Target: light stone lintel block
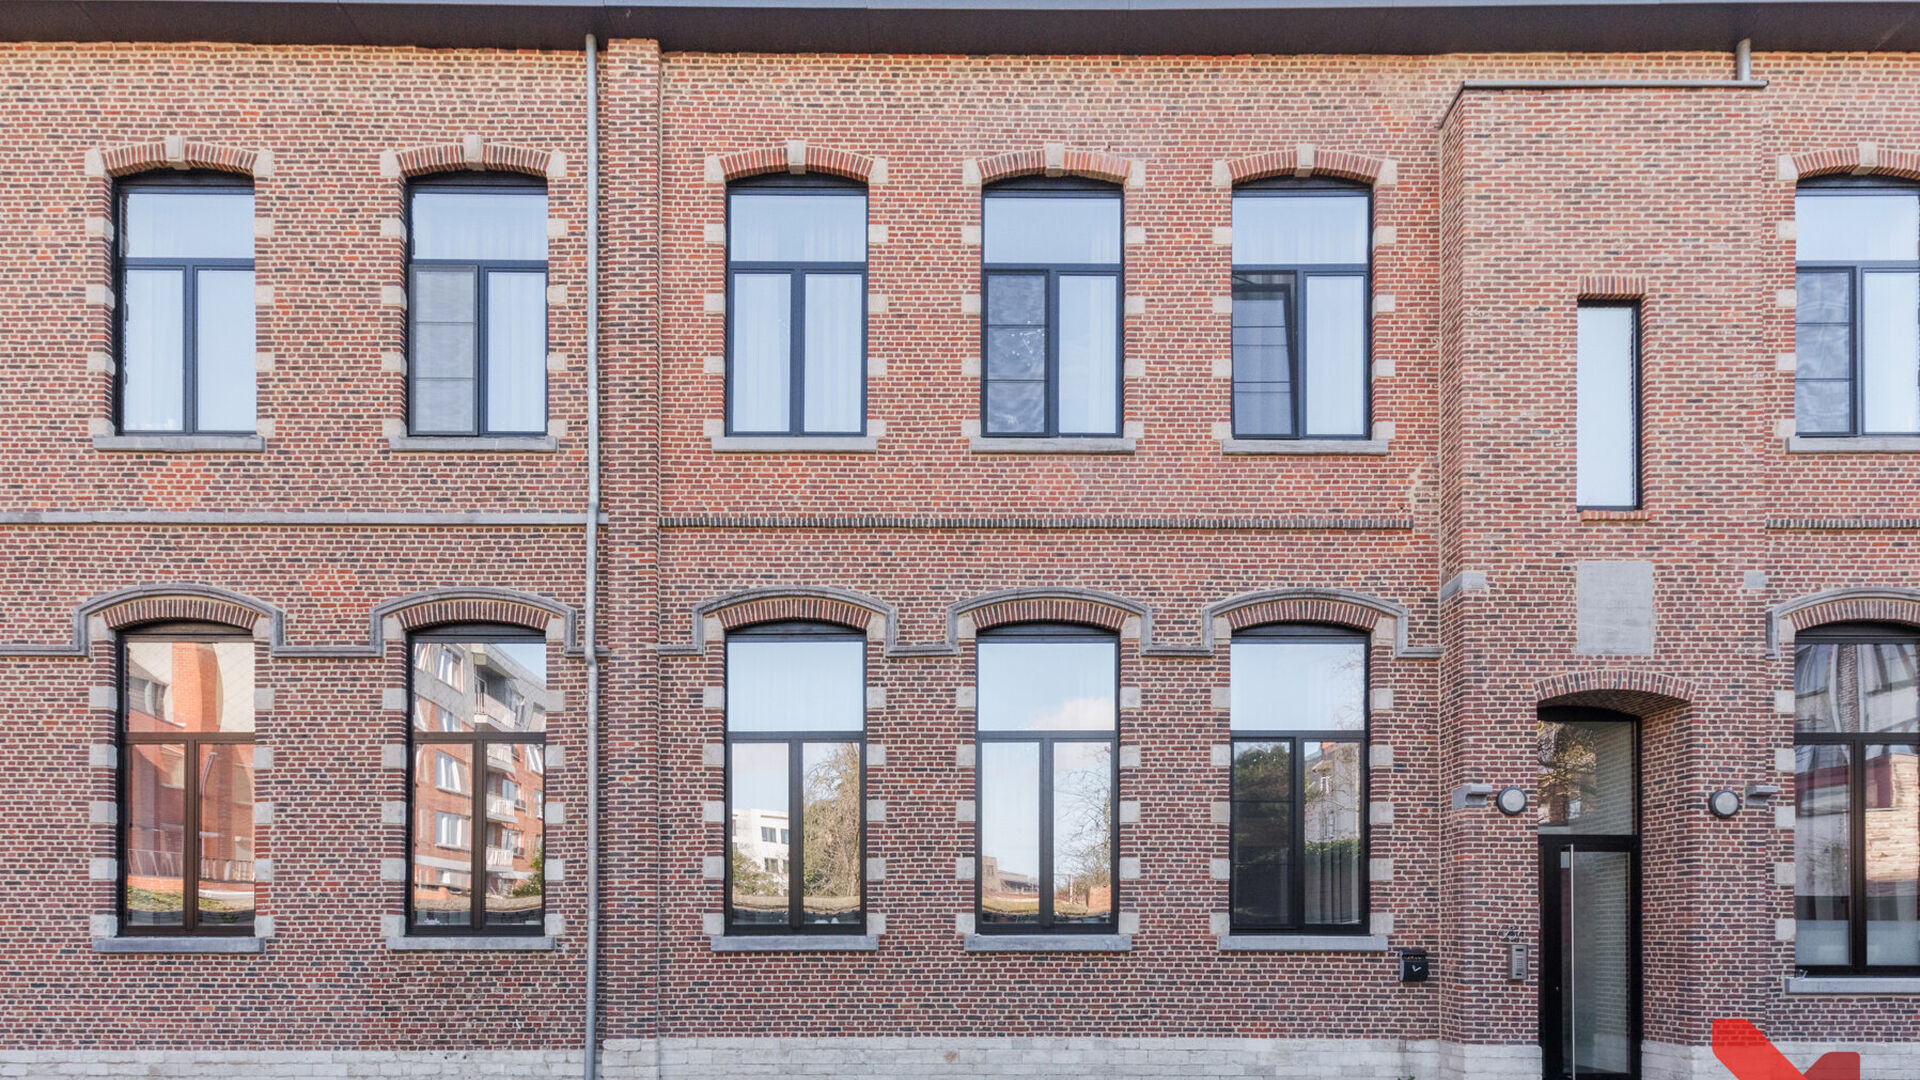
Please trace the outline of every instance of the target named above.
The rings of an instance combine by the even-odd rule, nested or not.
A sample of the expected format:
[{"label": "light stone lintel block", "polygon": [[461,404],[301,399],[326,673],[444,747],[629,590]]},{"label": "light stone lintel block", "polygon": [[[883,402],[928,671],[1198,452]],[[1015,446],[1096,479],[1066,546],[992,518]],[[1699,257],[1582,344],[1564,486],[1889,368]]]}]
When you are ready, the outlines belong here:
[{"label": "light stone lintel block", "polygon": [[882,686],[867,686],[865,696],[865,706],[868,711],[877,711],[884,710],[887,705],[886,687]]},{"label": "light stone lintel block", "polygon": [[702,932],[704,936],[713,937],[723,936],[725,929],[725,918],[723,913],[703,913],[701,917],[702,921]]},{"label": "light stone lintel block", "polygon": [[1215,880],[1231,880],[1231,860],[1223,858],[1213,858],[1209,862],[1210,877]]},{"label": "light stone lintel block", "polygon": [[722,315],[726,313],[726,297],[724,293],[707,293],[703,295],[702,309],[705,314]]},{"label": "light stone lintel block", "polygon": [[869,882],[881,882],[886,880],[886,860],[882,857],[870,857],[865,860],[865,880]]},{"label": "light stone lintel block", "polygon": [[1797,770],[1796,751],[1791,747],[1779,747],[1774,750],[1774,767],[1777,772],[1784,773],[1793,773]]},{"label": "light stone lintel block", "polygon": [[889,238],[889,227],[885,224],[869,224],[867,234],[867,241],[870,246],[876,246],[885,245]]},{"label": "light stone lintel block", "polygon": [[1226,825],[1231,823],[1231,802],[1224,800],[1217,800],[1209,803],[1209,823],[1215,825]]},{"label": "light stone lintel block", "polygon": [[1146,313],[1146,296],[1138,294],[1125,296],[1123,306],[1123,313],[1127,315],[1141,315]]},{"label": "light stone lintel block", "polygon": [[407,747],[403,744],[386,744],[381,747],[381,768],[391,770],[404,770],[407,766]]},{"label": "light stone lintel block", "polygon": [[275,808],[273,803],[268,801],[259,801],[254,803],[253,810],[254,825],[270,825],[274,822]]},{"label": "light stone lintel block", "polygon": [[388,857],[380,859],[380,876],[382,881],[391,882],[399,882],[405,880],[406,866],[406,859],[396,857]]},{"label": "light stone lintel block", "polygon": [[1794,862],[1775,862],[1774,867],[1774,885],[1781,887],[1794,887],[1797,883],[1797,868]]},{"label": "light stone lintel block", "polygon": [[868,313],[875,316],[885,315],[889,313],[889,302],[887,294],[870,292],[867,299]]},{"label": "light stone lintel block", "polygon": [[981,299],[979,294],[975,293],[962,294],[959,300],[961,314],[978,315],[981,311]]},{"label": "light stone lintel block", "polygon": [[970,881],[975,879],[975,860],[971,857],[962,856],[955,859],[955,876],[956,880]]},{"label": "light stone lintel block", "polygon": [[116,687],[110,686],[93,686],[88,689],[88,705],[90,709],[98,711],[115,711],[118,706],[118,699]]},{"label": "light stone lintel block", "polygon": [[1391,294],[1375,294],[1373,305],[1373,314],[1377,316],[1395,313],[1397,304],[1395,297]]},{"label": "light stone lintel block", "polygon": [[703,744],[702,751],[702,765],[706,767],[722,767],[725,763],[725,745],[720,743]]},{"label": "light stone lintel block", "polygon": [[1231,315],[1233,308],[1233,301],[1231,296],[1216,296],[1211,299],[1211,310],[1214,315]]},{"label": "light stone lintel block", "polygon": [[702,860],[702,877],[711,880],[721,880],[725,876],[727,861],[724,856],[705,856]]},{"label": "light stone lintel block", "polygon": [[1395,922],[1395,914],[1388,912],[1375,912],[1370,915],[1370,933],[1375,936],[1387,936],[1393,933]]},{"label": "light stone lintel block", "polygon": [[270,883],[274,880],[274,864],[271,858],[255,858],[254,863],[254,881]]},{"label": "light stone lintel block", "polygon": [[885,913],[873,912],[867,915],[866,929],[869,936],[877,936],[882,935],[886,932],[887,922],[887,917]]},{"label": "light stone lintel block", "polygon": [[1776,372],[1786,374],[1797,374],[1798,366],[1796,353],[1781,353],[1775,355],[1774,364]]},{"label": "light stone lintel block", "polygon": [[99,374],[114,374],[116,370],[115,361],[109,353],[95,351],[88,354],[86,365],[89,372]]},{"label": "light stone lintel block", "polygon": [[703,357],[703,374],[725,376],[727,368],[726,359],[724,355],[715,355]]},{"label": "light stone lintel block", "polygon": [[1390,687],[1376,687],[1371,690],[1371,707],[1374,712],[1385,712],[1394,710],[1394,690]]},{"label": "light stone lintel block", "polygon": [[1119,750],[1119,758],[1118,767],[1124,769],[1137,768],[1141,767],[1141,747],[1137,745],[1122,745]]},{"label": "light stone lintel block", "polygon": [[380,306],[404,310],[407,306],[407,298],[406,291],[403,286],[390,284],[381,286],[379,300]]},{"label": "light stone lintel block", "polygon": [[558,913],[549,913],[544,916],[543,925],[545,936],[552,937],[558,937],[564,935],[566,926],[565,915]]},{"label": "light stone lintel block", "polygon": [[382,802],[381,813],[381,821],[383,825],[406,825],[408,803],[402,800],[390,800]]},{"label": "light stone lintel block", "polygon": [[1392,768],[1394,764],[1394,754],[1392,746],[1388,744],[1374,744],[1369,747],[1369,767],[1373,769],[1385,769]]},{"label": "light stone lintel block", "polygon": [[1790,804],[1774,806],[1774,824],[1776,829],[1789,830],[1795,828],[1796,820],[1796,811],[1794,806]]},{"label": "light stone lintel block", "polygon": [[868,767],[885,767],[888,759],[887,747],[883,744],[869,744],[866,749],[866,760]]},{"label": "light stone lintel block", "polygon": [[1123,231],[1123,243],[1127,246],[1142,246],[1147,243],[1145,226],[1131,225],[1125,227]]},{"label": "light stone lintel block", "polygon": [[869,823],[882,823],[886,821],[887,815],[887,801],[878,799],[869,799],[866,804],[867,819]]},{"label": "light stone lintel block", "polygon": [[726,702],[725,688],[721,686],[710,686],[702,688],[701,707],[708,710],[720,710],[725,708]]},{"label": "light stone lintel block", "polygon": [[1233,231],[1231,226],[1214,226],[1211,230],[1211,243],[1216,246],[1231,246],[1233,239]]},{"label": "light stone lintel block", "polygon": [[388,687],[382,689],[381,702],[382,711],[399,712],[408,711],[408,694],[406,689],[402,687]]},{"label": "light stone lintel block", "polygon": [[1394,860],[1390,858],[1370,858],[1369,863],[1369,881],[1388,882],[1394,880]]},{"label": "light stone lintel block", "polygon": [[270,284],[257,284],[254,288],[253,296],[255,307],[270,308],[274,306],[276,301],[275,286]]},{"label": "light stone lintel block", "polygon": [[1796,921],[1792,918],[1776,918],[1775,923],[1775,933],[1776,941],[1786,943],[1794,941],[1796,934]]},{"label": "light stone lintel block", "polygon": [[112,744],[91,744],[89,748],[89,768],[99,768],[118,769],[118,747]]},{"label": "light stone lintel block", "polygon": [[551,307],[565,306],[569,301],[569,287],[564,284],[550,284],[546,290],[546,303]]},{"label": "light stone lintel block", "polygon": [[550,800],[545,803],[544,814],[544,823],[550,826],[557,826],[563,824],[566,819],[566,803],[559,801]]},{"label": "light stone lintel block", "polygon": [[962,225],[961,230],[961,246],[979,246],[982,242],[982,227],[978,225]]},{"label": "light stone lintel block", "polygon": [[113,858],[90,858],[89,863],[89,876],[90,880],[107,881],[117,880],[117,860]]},{"label": "light stone lintel block", "polygon": [[955,802],[955,822],[960,823],[970,823],[976,821],[976,806],[974,800],[961,800]]},{"label": "light stone lintel block", "polygon": [[1395,815],[1394,804],[1389,801],[1372,801],[1369,805],[1369,822],[1374,825],[1391,825],[1394,821]]},{"label": "light stone lintel block", "polygon": [[1231,766],[1232,754],[1232,748],[1230,744],[1212,744],[1209,749],[1209,762],[1214,767],[1224,768]]},{"label": "light stone lintel block", "polygon": [[549,881],[566,881],[566,863],[564,859],[554,858],[547,858],[543,864],[545,878]]},{"label": "light stone lintel block", "polygon": [[707,800],[702,803],[702,823],[707,824],[723,824],[725,820],[725,802],[720,800]]},{"label": "light stone lintel block", "polygon": [[1795,309],[1797,305],[1797,292],[1791,289],[1776,290],[1774,307],[1782,309]]},{"label": "light stone lintel block", "polygon": [[1136,710],[1141,708],[1141,688],[1137,686],[1124,686],[1120,688],[1119,708],[1123,710]]},{"label": "light stone lintel block", "polygon": [[569,233],[569,222],[563,217],[549,217],[546,221],[546,234],[549,240],[556,240],[564,238]]},{"label": "light stone lintel block", "polygon": [[975,769],[977,752],[975,744],[968,743],[956,745],[954,755],[956,768],[963,769]]},{"label": "light stone lintel block", "polygon": [[1138,800],[1120,800],[1118,804],[1118,820],[1120,824],[1136,824],[1140,823],[1141,805]]},{"label": "light stone lintel block", "polygon": [[1383,247],[1394,245],[1397,241],[1397,227],[1393,225],[1380,225],[1375,228],[1372,240],[1373,247],[1377,249]]},{"label": "light stone lintel block", "polygon": [[396,241],[405,241],[407,237],[407,230],[405,222],[398,216],[386,216],[379,219],[379,234],[381,238]]},{"label": "light stone lintel block", "polygon": [[1791,690],[1777,690],[1774,694],[1774,710],[1777,715],[1788,716],[1795,715],[1797,711],[1797,698],[1795,692]]},{"label": "light stone lintel block", "polygon": [[969,912],[955,913],[955,932],[962,935],[969,935],[974,932],[975,922],[973,913]]},{"label": "light stone lintel block", "polygon": [[89,823],[96,825],[116,825],[118,820],[117,809],[117,802],[110,800],[97,800],[89,802]]},{"label": "light stone lintel block", "polygon": [[1119,860],[1119,876],[1121,880],[1131,881],[1140,879],[1142,875],[1142,866],[1140,857],[1134,856],[1122,856]]}]

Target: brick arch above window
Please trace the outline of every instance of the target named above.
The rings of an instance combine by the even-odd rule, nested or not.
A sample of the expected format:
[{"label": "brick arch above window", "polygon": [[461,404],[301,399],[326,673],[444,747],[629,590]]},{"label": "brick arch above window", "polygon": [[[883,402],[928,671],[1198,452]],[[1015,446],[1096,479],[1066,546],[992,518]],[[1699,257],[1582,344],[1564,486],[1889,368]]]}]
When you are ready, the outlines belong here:
[{"label": "brick arch above window", "polygon": [[1353,152],[1318,148],[1310,144],[1300,144],[1293,147],[1217,162],[1215,179],[1218,186],[1230,186],[1275,176],[1288,175],[1304,178],[1311,176],[1330,176],[1375,186],[1389,186],[1397,182],[1397,166],[1393,159],[1374,157]]},{"label": "brick arch above window", "polygon": [[271,171],[272,152],[187,139],[183,136],[167,135],[160,139],[97,149],[88,151],[88,171],[108,177],[117,178],[155,170],[208,170],[250,176],[265,176]]},{"label": "brick arch above window", "polygon": [[703,656],[708,642],[722,639],[728,630],[764,622],[798,620],[830,622],[872,635],[877,618],[890,656],[894,654],[893,644],[898,622],[894,606],[851,590],[823,586],[779,585],[752,588],[714,598],[695,604],[691,612],[691,640],[685,643],[661,642],[656,651],[662,655]]},{"label": "brick arch above window", "polygon": [[885,618],[883,613],[855,602],[835,596],[786,594],[760,597],[733,604],[710,613],[724,632],[764,623],[799,621],[827,623],[844,627],[864,634],[875,617]]},{"label": "brick arch above window", "polygon": [[375,614],[396,620],[400,629],[407,632],[450,623],[479,623],[509,625],[545,632],[555,620],[568,619],[567,606],[534,595],[503,590],[464,592],[460,590],[438,590],[382,604]]},{"label": "brick arch above window", "polygon": [[403,150],[382,152],[382,174],[405,179],[436,173],[458,171],[493,171],[517,173],[550,179],[564,178],[566,174],[566,155],[562,152],[488,141],[478,135],[466,135],[458,141],[421,146]]},{"label": "brick arch above window", "polygon": [[739,151],[710,159],[714,178],[720,182],[728,182],[766,173],[785,172],[796,174],[823,173],[867,183],[878,183],[884,179],[884,159],[840,149],[817,146],[801,140],[789,140],[779,145]]},{"label": "brick arch above window", "polygon": [[1146,620],[1151,611],[1143,605],[1098,590],[1041,588],[1008,590],[988,594],[965,601],[950,608],[950,620],[967,617],[976,631],[994,627],[1029,622],[1063,622],[1094,626],[1120,633],[1130,619]]},{"label": "brick arch above window", "polygon": [[1138,169],[1138,162],[1103,151],[1070,148],[1058,143],[1050,143],[1037,148],[1008,152],[975,161],[981,183],[985,184],[1024,175],[1076,176],[1119,184],[1127,183]]},{"label": "brick arch above window", "polygon": [[1829,623],[1898,623],[1920,628],[1920,589],[1885,586],[1867,586],[1827,590],[1789,600],[1770,609],[1766,628],[1768,657],[1776,658],[1782,653],[1782,644],[1790,641],[1798,632]]},{"label": "brick arch above window", "polygon": [[1338,625],[1370,633],[1390,634],[1396,658],[1434,658],[1440,654],[1438,647],[1414,647],[1408,641],[1410,611],[1399,603],[1352,590],[1318,587],[1291,587],[1243,594],[1211,604],[1203,610],[1201,619],[1202,643],[1197,652],[1202,655],[1211,654],[1223,625],[1228,632],[1273,623],[1301,622]]},{"label": "brick arch above window", "polygon": [[1920,151],[1886,149],[1873,142],[1861,142],[1851,146],[1808,151],[1780,156],[1779,179],[1791,181],[1836,174],[1879,175],[1920,181]]},{"label": "brick arch above window", "polygon": [[1537,707],[1579,707],[1604,709],[1644,718],[1692,703],[1698,692],[1691,682],[1660,673],[1637,669],[1608,668],[1573,672],[1541,680],[1534,685],[1534,698]]},{"label": "brick arch above window", "polygon": [[181,585],[140,586],[95,598],[78,608],[77,615],[82,620],[97,618],[106,629],[115,630],[153,622],[200,622],[226,626],[251,634],[263,620],[270,626],[277,610],[268,604],[240,594],[205,586]]}]

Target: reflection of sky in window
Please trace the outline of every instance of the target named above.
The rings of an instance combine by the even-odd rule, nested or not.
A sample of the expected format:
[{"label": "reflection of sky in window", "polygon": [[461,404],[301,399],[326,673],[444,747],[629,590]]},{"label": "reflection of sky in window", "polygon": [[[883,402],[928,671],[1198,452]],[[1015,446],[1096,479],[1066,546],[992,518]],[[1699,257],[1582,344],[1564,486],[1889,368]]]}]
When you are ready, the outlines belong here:
[{"label": "reflection of sky in window", "polygon": [[735,731],[860,731],[864,722],[864,640],[826,640],[820,641],[739,639],[728,642],[726,696],[728,729]]},{"label": "reflection of sky in window", "polygon": [[1038,787],[1039,749],[1036,743],[984,743],[979,746],[980,788],[979,815],[983,858],[997,857],[1000,873],[1023,875],[1039,881],[1039,812]]},{"label": "reflection of sky in window", "polygon": [[748,810],[773,811],[785,815],[789,810],[788,789],[788,744],[777,743],[738,743],[733,746],[730,774],[731,810],[736,815]]},{"label": "reflection of sky in window", "polygon": [[486,645],[487,651],[501,654],[514,664],[530,673],[536,682],[544,686],[546,678],[546,646],[544,642],[499,642]]},{"label": "reflection of sky in window", "polygon": [[1364,724],[1365,644],[1358,642],[1264,641],[1255,639],[1235,641],[1230,645],[1231,727],[1235,730],[1361,730]]},{"label": "reflection of sky in window", "polygon": [[978,683],[977,712],[980,731],[1112,730],[1115,724],[1114,695],[1117,665],[1115,645],[1110,639],[1075,642],[982,641],[977,648]]}]

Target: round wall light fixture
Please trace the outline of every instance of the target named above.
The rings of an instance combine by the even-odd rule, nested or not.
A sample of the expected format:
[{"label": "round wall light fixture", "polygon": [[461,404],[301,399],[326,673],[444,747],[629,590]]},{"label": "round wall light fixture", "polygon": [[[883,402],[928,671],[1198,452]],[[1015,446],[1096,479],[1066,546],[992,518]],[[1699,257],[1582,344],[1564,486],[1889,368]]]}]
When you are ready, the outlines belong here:
[{"label": "round wall light fixture", "polygon": [[1713,792],[1708,799],[1709,810],[1718,818],[1727,819],[1736,815],[1741,808],[1743,800],[1739,793],[1729,789],[1720,789]]},{"label": "round wall light fixture", "polygon": [[1499,792],[1497,798],[1497,806],[1500,811],[1508,816],[1517,816],[1526,810],[1528,803],[1528,798],[1526,792],[1518,786],[1508,786]]}]

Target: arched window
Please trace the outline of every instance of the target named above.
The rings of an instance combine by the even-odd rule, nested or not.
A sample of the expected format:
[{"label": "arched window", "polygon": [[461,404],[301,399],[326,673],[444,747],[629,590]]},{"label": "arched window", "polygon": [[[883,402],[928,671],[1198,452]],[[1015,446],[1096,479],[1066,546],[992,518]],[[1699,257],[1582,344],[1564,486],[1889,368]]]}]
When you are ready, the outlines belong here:
[{"label": "arched window", "polygon": [[117,191],[118,392],[115,402],[122,433],[253,434],[256,426],[253,188],[247,177],[211,172],[154,172],[120,180]]},{"label": "arched window", "polygon": [[736,181],[728,187],[727,430],[730,435],[861,435],[865,433],[867,204],[865,187],[856,182],[819,174],[768,174]]},{"label": "arched window", "polygon": [[255,646],[249,634],[217,625],[176,623],[143,627],[122,633],[119,640],[122,775],[119,926],[122,936],[185,935],[251,935],[254,927],[254,770]]},{"label": "arched window", "polygon": [[1231,927],[1235,933],[1290,932],[1355,933],[1367,921],[1366,842],[1367,636],[1356,631],[1303,624],[1280,624],[1234,631],[1230,649],[1232,765],[1231,786]]},{"label": "arched window", "polygon": [[1121,358],[1122,190],[1113,184],[1075,178],[1027,177],[990,185],[983,195],[984,316],[983,320],[982,429],[983,436],[1119,436],[1122,428]]},{"label": "arched window", "polygon": [[1118,641],[1112,632],[1077,625],[1030,623],[984,630],[977,636],[977,929],[981,932],[1112,932],[1116,926],[1117,836],[1116,832]]},{"label": "arched window", "polygon": [[1920,435],[1920,187],[1886,178],[1846,176],[1814,179],[1801,184],[1796,197],[1796,431],[1803,436]]},{"label": "arched window", "polygon": [[1370,188],[1334,179],[1273,178],[1240,185],[1233,194],[1232,259],[1233,430],[1235,438],[1366,438],[1369,433],[1369,352]]},{"label": "arched window", "polygon": [[1795,770],[1796,962],[1813,974],[1892,975],[1920,972],[1920,792],[1920,631],[1902,626],[1849,624],[1812,628],[1797,635],[1795,645]]},{"label": "arched window", "polygon": [[551,701],[548,690],[547,643],[541,634],[515,627],[475,625],[441,627],[414,633],[410,639],[411,754],[408,933],[538,935],[544,931],[545,732]]},{"label": "arched window", "polygon": [[410,294],[409,381],[410,431],[423,436],[545,436],[547,432],[547,192],[541,181],[516,173],[466,173],[429,174],[409,185]]}]

